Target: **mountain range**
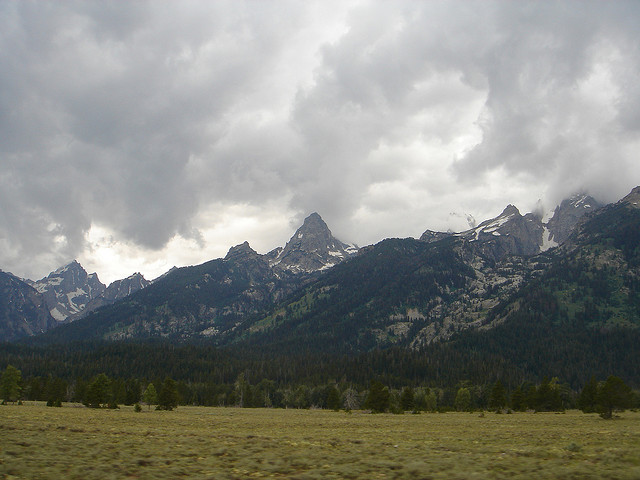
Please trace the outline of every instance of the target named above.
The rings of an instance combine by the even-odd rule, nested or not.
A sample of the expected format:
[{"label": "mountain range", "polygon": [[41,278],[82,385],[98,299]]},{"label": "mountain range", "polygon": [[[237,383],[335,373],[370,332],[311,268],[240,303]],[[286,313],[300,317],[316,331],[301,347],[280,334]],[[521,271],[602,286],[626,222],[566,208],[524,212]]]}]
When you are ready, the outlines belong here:
[{"label": "mountain range", "polygon": [[[205,336],[215,333],[216,326],[208,321],[220,314],[224,316],[252,313],[269,302],[277,301],[319,272],[325,271],[345,259],[356,254],[359,247],[340,242],[331,233],[328,227],[317,213],[312,213],[285,246],[277,248],[265,255],[258,255],[247,242],[231,248],[225,258],[211,261],[196,267],[174,268],[154,281],[160,284],[159,290],[175,285],[178,289],[182,278],[191,278],[194,273],[221,266],[226,275],[221,280],[223,287],[210,292],[212,298],[205,300],[205,304],[216,305],[199,315],[191,315],[185,321],[192,326],[183,325],[179,327],[186,337],[196,332],[191,331],[194,322],[203,327],[198,333]],[[95,273],[88,274],[80,264],[75,260],[37,281],[23,280],[9,273],[2,272],[3,294],[0,298],[0,305],[6,313],[0,316],[0,340],[13,340],[46,332],[55,327],[81,319],[97,309],[111,305],[152,284],[138,272],[124,279],[115,281],[108,286],[102,284]],[[233,291],[236,285],[229,286],[237,275],[243,275],[242,294],[230,301],[229,291]],[[213,277],[208,273],[204,273],[206,284]],[[164,278],[170,276],[174,280],[168,281]],[[154,327],[152,331],[163,331]]]},{"label": "mountain range", "polygon": [[[633,219],[640,189],[636,188],[620,202],[604,207],[589,195],[576,195],[560,203],[546,222],[541,214],[522,214],[511,204],[500,215],[464,232],[438,232],[426,230],[419,239],[388,239],[362,249],[337,240],[317,212],[308,216],[286,245],[261,256],[247,242],[231,248],[225,257],[196,266],[176,268],[151,283],[138,273],[106,286],[75,261],[37,281],[24,281],[8,273],[0,274],[0,339],[11,341],[48,332],[42,338],[52,342],[73,340],[166,338],[182,341],[200,339],[219,345],[246,343],[268,346],[305,345],[310,349],[330,349],[339,352],[367,351],[379,347],[400,346],[416,349],[449,338],[466,329],[486,330],[502,323],[520,306],[515,299],[530,285],[550,274],[559,263],[580,259],[584,273],[594,269],[598,277],[606,266],[608,292],[615,283],[627,284],[637,273],[635,264],[605,242],[596,256],[591,246],[598,234],[603,235],[615,210]],[[634,290],[618,300],[618,307],[607,306],[598,325],[636,327],[639,322]],[[585,298],[594,298],[592,290],[582,290],[580,296],[572,292],[569,311],[584,307]],[[633,223],[627,228],[637,232],[638,225]]]},{"label": "mountain range", "polygon": [[[358,351],[398,344],[414,348],[449,338],[458,331],[499,324],[505,316],[496,314],[498,306],[530,282],[545,273],[558,255],[567,255],[558,245],[570,245],[570,232],[601,210],[602,205],[589,195],[579,194],[561,202],[546,223],[541,214],[522,214],[511,204],[500,215],[462,233],[425,231],[419,239],[389,239],[361,249],[337,240],[317,212],[308,216],[286,245],[261,256],[246,243],[231,248],[226,257],[195,266],[174,269],[151,283],[138,274],[105,287],[94,274],[89,274],[75,261],[36,282],[22,282],[12,275],[10,284],[30,292],[30,308],[24,307],[21,325],[2,319],[2,336],[6,341],[49,331],[55,326],[68,324],[51,331],[47,337],[56,340],[96,338],[125,339],[159,337],[186,340],[201,338],[221,345],[240,342],[299,342],[308,337],[310,349],[325,343],[340,351]],[[41,309],[46,304],[51,319]],[[14,298],[4,304],[16,306]]]}]

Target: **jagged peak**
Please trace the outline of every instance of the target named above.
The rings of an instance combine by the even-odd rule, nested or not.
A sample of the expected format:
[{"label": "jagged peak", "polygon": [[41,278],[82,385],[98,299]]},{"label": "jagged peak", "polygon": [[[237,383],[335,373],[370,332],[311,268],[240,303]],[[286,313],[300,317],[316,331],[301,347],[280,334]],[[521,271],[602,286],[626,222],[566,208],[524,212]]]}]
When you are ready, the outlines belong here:
[{"label": "jagged peak", "polygon": [[81,264],[75,259],[74,260],[62,266],[55,270],[52,274],[59,274],[69,270],[80,270],[85,271]]},{"label": "jagged peak", "polygon": [[250,247],[248,241],[243,242],[243,243],[230,248],[226,256],[225,255],[225,260],[236,258],[240,256],[245,256],[248,254],[253,255],[257,255],[257,252]]},{"label": "jagged peak", "polygon": [[636,186],[636,187],[632,189],[630,193],[623,198],[622,201],[626,203],[635,208],[640,208],[640,186]]},{"label": "jagged peak", "polygon": [[308,230],[310,229],[315,230],[320,229],[325,230],[329,230],[327,224],[317,212],[313,212],[307,217],[305,219],[302,225],[298,230]]},{"label": "jagged peak", "polygon": [[520,215],[518,208],[511,204],[509,204],[503,211],[499,216],[499,217],[503,217],[513,215]]}]

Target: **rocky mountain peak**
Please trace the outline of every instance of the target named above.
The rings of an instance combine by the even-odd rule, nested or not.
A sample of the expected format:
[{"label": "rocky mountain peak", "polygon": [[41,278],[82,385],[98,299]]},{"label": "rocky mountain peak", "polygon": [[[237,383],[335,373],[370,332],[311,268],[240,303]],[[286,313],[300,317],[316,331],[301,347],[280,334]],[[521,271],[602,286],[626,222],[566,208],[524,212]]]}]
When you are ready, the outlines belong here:
[{"label": "rocky mountain peak", "polygon": [[622,201],[635,208],[640,208],[640,186],[637,186],[626,196],[622,199]]},{"label": "rocky mountain peak", "polygon": [[501,218],[516,215],[520,215],[518,208],[511,204],[509,204],[497,218]]},{"label": "rocky mountain peak", "polygon": [[101,297],[108,301],[114,302],[129,295],[134,292],[148,286],[151,282],[144,278],[143,274],[136,272],[128,277],[112,282],[107,288]]},{"label": "rocky mountain peak", "polygon": [[440,232],[431,230],[427,230],[420,236],[419,240],[429,243],[435,242],[451,236],[456,235],[452,232]]},{"label": "rocky mountain peak", "polygon": [[99,281],[97,274],[89,274],[76,259],[68,264],[59,268],[44,278],[33,283],[33,287],[43,296],[53,318],[60,322],[64,322],[70,317],[76,315],[82,311],[89,302],[103,294],[107,287]]},{"label": "rocky mountain peak", "polygon": [[0,340],[5,341],[42,333],[58,324],[50,315],[49,310],[42,297],[34,288],[11,273],[0,271]]},{"label": "rocky mountain peak", "polygon": [[602,206],[599,202],[589,195],[584,193],[580,193],[562,201],[556,208],[552,217],[547,223],[546,227],[549,232],[547,240],[560,244],[566,241],[573,231],[575,226],[582,217],[588,213],[596,210]]},{"label": "rocky mountain peak", "polygon": [[75,320],[88,314],[98,308],[103,306],[112,304],[121,299],[135,292],[148,286],[151,282],[145,279],[141,273],[137,272],[124,279],[114,281],[99,295],[93,298],[86,304],[82,310],[71,315],[70,319]]},{"label": "rocky mountain peak", "polygon": [[250,247],[249,243],[247,241],[243,242],[243,243],[230,248],[226,256],[225,255],[225,260],[236,260],[248,257],[253,257],[258,256],[257,252]]},{"label": "rocky mountain peak", "polygon": [[276,255],[271,255],[270,262],[272,266],[295,273],[310,272],[327,269],[357,252],[358,248],[353,245],[348,245],[335,238],[324,221],[319,214],[314,212],[305,219],[303,225],[297,230],[283,249]]}]

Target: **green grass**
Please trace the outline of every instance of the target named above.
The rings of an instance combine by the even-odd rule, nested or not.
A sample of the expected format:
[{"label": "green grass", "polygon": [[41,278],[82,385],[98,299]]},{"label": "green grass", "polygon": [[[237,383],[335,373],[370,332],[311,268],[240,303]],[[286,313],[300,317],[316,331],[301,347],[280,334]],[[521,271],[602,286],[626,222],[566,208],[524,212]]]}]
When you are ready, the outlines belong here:
[{"label": "green grass", "polygon": [[104,479],[127,478],[156,479],[194,478],[229,479],[273,477],[299,479],[330,478],[515,479],[604,479],[640,479],[640,414],[627,412],[611,422],[577,412],[562,414],[533,414],[521,413],[509,415],[456,413],[409,415],[382,415],[306,410],[283,410],[182,407],[172,412],[145,411],[136,414],[131,406],[117,410],[94,410],[66,405],[62,408],[48,408],[41,405],[0,406],[0,479]]}]

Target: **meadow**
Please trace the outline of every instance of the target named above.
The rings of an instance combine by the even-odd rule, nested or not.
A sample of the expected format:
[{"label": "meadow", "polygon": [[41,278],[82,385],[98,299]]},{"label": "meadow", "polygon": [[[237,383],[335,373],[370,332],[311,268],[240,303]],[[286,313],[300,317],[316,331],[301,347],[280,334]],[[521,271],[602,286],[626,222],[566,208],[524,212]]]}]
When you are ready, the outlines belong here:
[{"label": "meadow", "polygon": [[483,414],[475,413],[381,414],[351,413],[315,410],[297,410],[182,407],[170,412],[145,409],[138,413],[128,406],[117,410],[97,410],[66,404],[60,409],[29,404],[0,406],[0,479],[118,479],[122,478],[165,479],[185,478],[208,479],[279,478],[304,479],[336,478],[435,479],[640,479],[640,413],[624,412],[616,419],[607,421],[593,415],[572,411],[562,414],[545,413]]}]

